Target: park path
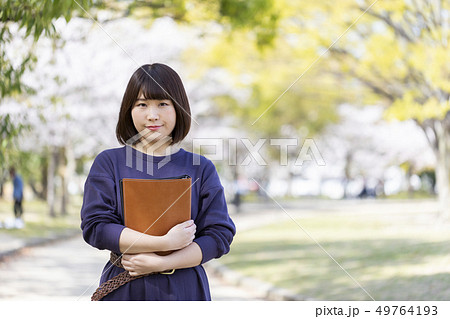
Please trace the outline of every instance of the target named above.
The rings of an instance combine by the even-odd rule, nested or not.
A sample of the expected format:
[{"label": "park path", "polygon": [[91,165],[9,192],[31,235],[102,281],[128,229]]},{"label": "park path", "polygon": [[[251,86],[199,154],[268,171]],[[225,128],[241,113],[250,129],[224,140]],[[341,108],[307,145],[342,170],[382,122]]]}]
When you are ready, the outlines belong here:
[{"label": "park path", "polygon": [[[92,294],[98,286],[99,276],[109,255],[107,251],[100,251],[89,246],[84,242],[81,236],[77,236],[71,239],[65,240],[58,243],[39,247],[27,248],[20,254],[9,258],[0,264],[0,300],[44,300],[89,301]],[[230,285],[217,277],[209,275],[212,296],[213,300],[260,300],[252,293]]]},{"label": "park path", "polygon": [[[74,238],[43,246],[24,249],[20,254],[8,258],[0,263],[0,300],[12,300],[16,299],[25,300],[88,300],[98,285],[99,276],[109,255],[107,251],[100,251],[87,245],[79,235]],[[274,202],[270,200],[264,204],[250,205],[245,205],[242,213],[238,214],[232,212],[232,217],[236,224],[238,232],[265,224],[292,218],[306,218],[319,214],[362,214],[376,211],[382,214],[387,214],[417,211],[422,212],[437,212],[437,201],[398,201],[394,202],[370,201],[307,201],[282,203],[282,209]],[[260,294],[242,287],[236,287],[228,284],[208,270],[208,265],[205,266],[209,275],[212,296],[213,300],[261,300]]]}]

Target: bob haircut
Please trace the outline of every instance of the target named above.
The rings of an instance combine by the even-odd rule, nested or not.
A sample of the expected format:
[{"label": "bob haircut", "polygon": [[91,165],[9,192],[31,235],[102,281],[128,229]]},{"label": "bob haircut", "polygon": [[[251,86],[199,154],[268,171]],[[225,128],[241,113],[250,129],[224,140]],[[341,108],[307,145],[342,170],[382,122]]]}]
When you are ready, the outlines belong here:
[{"label": "bob haircut", "polygon": [[[174,129],[171,134],[172,140],[171,144],[177,143],[183,140],[190,130],[191,122],[191,112],[187,95],[180,77],[173,69],[166,65],[158,63],[146,64],[137,69],[130,78],[122,100],[118,122],[116,128],[116,135],[119,142],[123,145],[129,144],[127,142],[138,134],[132,119],[131,111],[136,101],[141,93],[144,95],[145,99],[166,100],[170,100],[174,106],[176,114],[176,121]],[[139,141],[135,141],[133,144]]]}]

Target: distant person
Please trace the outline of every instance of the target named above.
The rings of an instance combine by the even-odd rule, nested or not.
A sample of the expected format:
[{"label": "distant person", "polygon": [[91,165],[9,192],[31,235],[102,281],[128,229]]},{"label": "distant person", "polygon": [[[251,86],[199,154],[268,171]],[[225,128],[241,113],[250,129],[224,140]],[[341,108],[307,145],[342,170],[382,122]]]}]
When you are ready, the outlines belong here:
[{"label": "distant person", "polygon": [[241,192],[238,187],[235,191],[234,197],[232,201],[232,202],[236,209],[236,213],[240,213],[241,211]]},{"label": "distant person", "polygon": [[10,174],[13,184],[13,191],[14,207],[15,223],[15,227],[19,228],[23,228],[24,224],[22,217],[23,215],[23,209],[22,205],[23,197],[23,182],[21,176],[17,174],[14,167],[10,167]]},{"label": "distant person", "polygon": [[369,193],[368,194],[368,189],[366,185],[367,184],[364,184],[362,189],[358,195],[357,196],[357,197],[362,199],[363,198],[367,198]]}]

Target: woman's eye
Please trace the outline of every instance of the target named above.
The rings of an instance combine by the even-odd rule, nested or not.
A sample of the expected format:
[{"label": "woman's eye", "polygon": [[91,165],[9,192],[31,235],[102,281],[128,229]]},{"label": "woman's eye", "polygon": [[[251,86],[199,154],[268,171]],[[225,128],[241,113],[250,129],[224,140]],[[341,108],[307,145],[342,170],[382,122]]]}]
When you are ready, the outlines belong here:
[{"label": "woman's eye", "polygon": [[168,106],[169,104],[165,102],[161,102],[160,105],[161,106]]},{"label": "woman's eye", "polygon": [[146,107],[146,104],[144,103],[140,103],[135,106],[142,107]]}]

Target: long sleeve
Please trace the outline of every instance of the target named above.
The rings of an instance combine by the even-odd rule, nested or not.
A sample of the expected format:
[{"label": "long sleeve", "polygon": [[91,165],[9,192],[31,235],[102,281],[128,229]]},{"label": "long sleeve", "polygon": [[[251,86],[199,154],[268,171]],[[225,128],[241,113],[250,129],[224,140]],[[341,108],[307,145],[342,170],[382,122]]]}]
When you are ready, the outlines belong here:
[{"label": "long sleeve", "polygon": [[95,160],[85,184],[83,203],[81,211],[81,227],[83,231],[83,236],[86,242],[99,249],[107,249],[116,252],[120,252],[119,245],[120,235],[124,227],[121,218],[117,210],[116,189],[114,180],[108,170],[108,162],[99,155]]},{"label": "long sleeve", "polygon": [[199,211],[195,222],[197,226],[197,232],[195,242],[200,246],[203,255],[201,263],[204,263],[214,258],[218,258],[229,252],[231,243],[236,232],[235,225],[229,216],[224,194],[224,190],[221,184],[217,173],[213,164],[209,161],[204,173],[200,190],[199,205]]},{"label": "long sleeve", "polygon": [[16,175],[13,181],[13,197],[15,200],[19,200],[23,198],[23,183],[22,178],[18,175]]}]

